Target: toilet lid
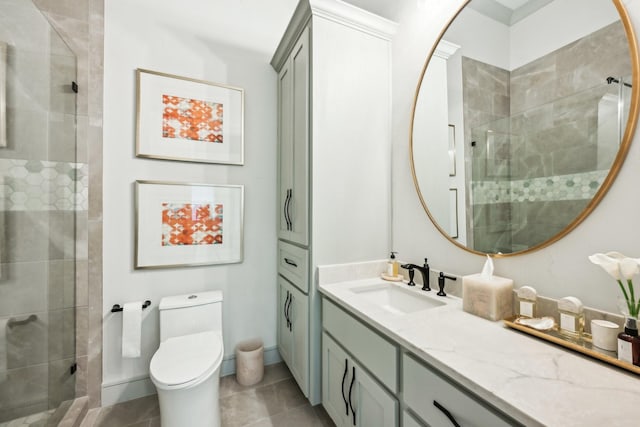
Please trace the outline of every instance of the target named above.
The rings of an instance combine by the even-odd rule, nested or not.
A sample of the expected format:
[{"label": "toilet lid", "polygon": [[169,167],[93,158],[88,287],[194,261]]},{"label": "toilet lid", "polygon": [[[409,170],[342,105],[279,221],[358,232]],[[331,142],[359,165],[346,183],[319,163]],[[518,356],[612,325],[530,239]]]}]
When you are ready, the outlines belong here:
[{"label": "toilet lid", "polygon": [[208,331],[200,333],[170,338],[162,342],[158,350],[152,358],[150,365],[150,373],[152,378],[157,385],[172,386],[188,383],[199,378],[206,376],[220,365],[223,354],[223,345],[221,336],[219,332]]}]

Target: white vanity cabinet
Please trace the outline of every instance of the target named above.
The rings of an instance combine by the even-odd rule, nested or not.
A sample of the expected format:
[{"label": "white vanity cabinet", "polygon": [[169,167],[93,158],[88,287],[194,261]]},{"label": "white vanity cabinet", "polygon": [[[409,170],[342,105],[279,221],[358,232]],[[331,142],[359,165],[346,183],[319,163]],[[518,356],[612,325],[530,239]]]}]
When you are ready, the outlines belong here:
[{"label": "white vanity cabinet", "polygon": [[[337,426],[359,425],[364,426],[397,426],[399,422],[399,402],[403,402],[402,427],[450,427],[458,425],[462,427],[501,427],[521,425],[500,412],[413,355],[390,338],[375,330],[330,299],[324,298],[322,302],[323,334],[322,353],[323,405]],[[354,413],[356,421],[350,420]]]},{"label": "white vanity cabinet", "polygon": [[322,339],[323,379],[323,406],[338,427],[356,426],[367,427],[393,427],[398,425],[398,403],[394,396],[385,390],[366,370],[325,332]]},{"label": "white vanity cabinet", "polygon": [[278,319],[277,332],[278,348],[283,359],[303,392],[307,395],[309,381],[308,332],[308,307],[307,296],[283,277],[278,277],[278,284]]},{"label": "white vanity cabinet", "polygon": [[[278,229],[279,246],[289,245],[289,253],[305,260],[304,267],[289,256],[280,255],[278,272],[301,289],[306,298],[308,318],[307,343],[308,383],[297,383],[313,405],[321,402],[321,305],[315,278],[316,266],[352,260],[378,259],[385,256],[389,248],[390,200],[391,107],[391,37],[396,28],[394,23],[338,0],[300,0],[296,9],[271,61],[278,77]],[[279,343],[279,348],[287,364],[293,371],[286,348]],[[297,269],[288,263],[287,259],[301,266]]]}]

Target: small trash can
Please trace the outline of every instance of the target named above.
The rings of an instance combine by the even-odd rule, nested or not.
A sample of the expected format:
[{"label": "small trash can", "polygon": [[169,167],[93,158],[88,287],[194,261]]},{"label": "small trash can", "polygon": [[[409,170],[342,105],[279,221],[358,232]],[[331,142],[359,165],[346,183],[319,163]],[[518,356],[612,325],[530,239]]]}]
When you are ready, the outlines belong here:
[{"label": "small trash can", "polygon": [[264,347],[261,339],[251,339],[237,344],[235,353],[236,357],[236,378],[239,384],[245,386],[254,385],[262,380],[264,372]]}]

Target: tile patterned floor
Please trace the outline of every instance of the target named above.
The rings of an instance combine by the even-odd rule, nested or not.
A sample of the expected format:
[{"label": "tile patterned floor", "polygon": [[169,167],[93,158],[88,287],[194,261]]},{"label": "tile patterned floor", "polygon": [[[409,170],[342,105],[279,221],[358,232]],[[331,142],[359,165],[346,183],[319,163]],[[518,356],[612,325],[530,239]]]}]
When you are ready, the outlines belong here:
[{"label": "tile patterned floor", "polygon": [[[266,367],[263,381],[253,386],[241,386],[235,379],[235,374],[220,379],[220,401],[222,421],[222,427],[333,427],[334,424],[321,406],[312,407],[302,393],[285,365],[282,363]],[[154,395],[115,405],[91,410],[80,427],[160,427],[160,421],[157,397]]]}]

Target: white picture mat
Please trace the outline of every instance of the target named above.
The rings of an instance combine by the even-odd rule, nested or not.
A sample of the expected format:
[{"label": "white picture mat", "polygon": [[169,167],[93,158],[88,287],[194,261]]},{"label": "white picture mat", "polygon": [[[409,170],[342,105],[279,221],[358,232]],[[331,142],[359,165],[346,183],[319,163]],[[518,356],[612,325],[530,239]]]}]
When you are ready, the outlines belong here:
[{"label": "white picture mat", "polygon": [[[136,155],[142,157],[162,158],[176,160],[218,163],[243,164],[243,90],[204,82],[191,80],[143,70],[137,70],[138,83],[137,102],[138,107]],[[223,143],[216,143],[178,138],[163,138],[163,94],[177,97],[223,104]]]},{"label": "white picture mat", "polygon": [[[236,186],[169,183],[146,181],[136,181],[137,216],[136,221],[136,268],[164,267],[198,265],[232,263],[242,262],[243,252],[243,197],[244,187],[240,185]],[[200,245],[162,246],[162,203],[223,204],[223,244]]]}]

